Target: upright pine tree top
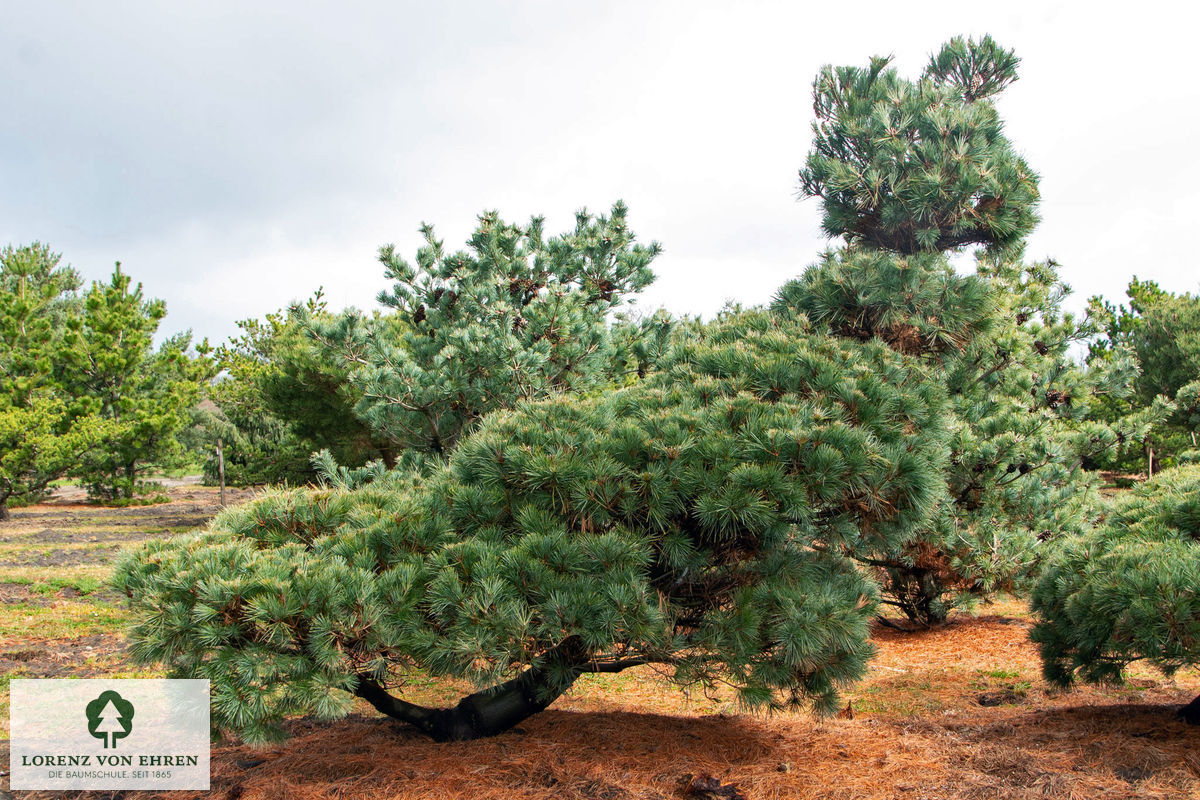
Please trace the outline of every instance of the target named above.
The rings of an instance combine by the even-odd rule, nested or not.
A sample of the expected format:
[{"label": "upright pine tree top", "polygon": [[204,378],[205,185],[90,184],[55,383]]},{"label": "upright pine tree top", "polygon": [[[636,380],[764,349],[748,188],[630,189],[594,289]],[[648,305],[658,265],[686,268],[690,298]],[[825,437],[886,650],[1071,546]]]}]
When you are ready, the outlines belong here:
[{"label": "upright pine tree top", "polygon": [[986,36],[978,42],[956,38],[935,54],[918,80],[907,80],[889,66],[890,58],[876,57],[867,68],[825,66],[814,81],[814,146],[800,175],[804,193],[824,199],[823,229],[832,237],[907,254],[954,249],[974,244],[1003,248],[1021,240],[1037,224],[1038,178],[1003,135],[1001,121],[990,99],[1016,79],[1017,57]]},{"label": "upright pine tree top", "polygon": [[[832,334],[864,341],[876,339],[934,365],[950,394],[955,433],[946,477],[948,501],[930,529],[916,530],[900,550],[857,553],[860,559],[885,571],[890,600],[917,622],[944,621],[949,605],[941,597],[955,591],[961,599],[1029,581],[1045,538],[1083,528],[1091,511],[1085,459],[1123,443],[1148,424],[1149,416],[1124,418],[1109,426],[1089,424],[1084,417],[1097,396],[1121,384],[1094,370],[1085,375],[1069,357],[1070,348],[1094,330],[1060,308],[1068,288],[1059,280],[1054,262],[1024,263],[1024,239],[1037,222],[1038,178],[1006,139],[993,99],[1016,79],[1017,58],[986,36],[980,41],[957,38],[944,45],[915,81],[901,77],[886,58],[874,58],[867,67],[825,67],[814,82],[815,139],[800,178],[805,194],[823,199],[825,232],[846,242],[780,290],[773,309],[784,316],[801,315]],[[975,275],[960,274],[948,255],[979,244]]]}]

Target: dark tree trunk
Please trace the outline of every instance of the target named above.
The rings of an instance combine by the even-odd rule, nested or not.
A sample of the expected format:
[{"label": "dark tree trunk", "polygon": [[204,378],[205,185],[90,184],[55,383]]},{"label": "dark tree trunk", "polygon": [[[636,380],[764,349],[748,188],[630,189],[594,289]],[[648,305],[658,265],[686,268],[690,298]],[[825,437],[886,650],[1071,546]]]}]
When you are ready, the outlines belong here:
[{"label": "dark tree trunk", "polygon": [[[452,708],[429,708],[410,703],[393,696],[370,677],[360,676],[356,695],[366,700],[382,713],[412,725],[436,741],[460,741],[488,737],[507,731],[530,716],[544,710],[573,684],[574,680],[587,669],[586,655],[578,637],[569,637],[549,652],[544,666],[527,670],[509,681],[469,695]],[[553,678],[548,668],[553,666],[561,670]],[[568,680],[561,680],[564,671]]]},{"label": "dark tree trunk", "polygon": [[390,447],[383,445],[377,445],[376,449],[380,454],[386,468],[390,470],[396,466],[396,456]]},{"label": "dark tree trunk", "polygon": [[8,520],[10,515],[7,505],[7,498],[2,499],[4,500],[0,500],[0,521]]},{"label": "dark tree trunk", "polygon": [[1179,710],[1178,715],[1185,723],[1192,725],[1200,725],[1200,695]]},{"label": "dark tree trunk", "polygon": [[[901,568],[889,569],[889,575],[896,600],[895,605],[901,609],[912,623],[919,628],[926,629],[946,624],[948,617],[948,609],[941,599],[945,591],[929,571],[921,568]],[[903,630],[900,626],[892,625],[890,627]]]}]

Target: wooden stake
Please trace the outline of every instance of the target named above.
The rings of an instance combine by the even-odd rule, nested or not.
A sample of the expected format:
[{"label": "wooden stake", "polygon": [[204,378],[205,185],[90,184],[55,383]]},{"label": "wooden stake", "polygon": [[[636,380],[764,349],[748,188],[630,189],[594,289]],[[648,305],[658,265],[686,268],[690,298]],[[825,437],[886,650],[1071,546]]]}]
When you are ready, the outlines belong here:
[{"label": "wooden stake", "polygon": [[217,441],[218,471],[220,487],[220,504],[223,508],[226,503],[225,476],[223,453],[223,443],[222,438],[218,437]]}]

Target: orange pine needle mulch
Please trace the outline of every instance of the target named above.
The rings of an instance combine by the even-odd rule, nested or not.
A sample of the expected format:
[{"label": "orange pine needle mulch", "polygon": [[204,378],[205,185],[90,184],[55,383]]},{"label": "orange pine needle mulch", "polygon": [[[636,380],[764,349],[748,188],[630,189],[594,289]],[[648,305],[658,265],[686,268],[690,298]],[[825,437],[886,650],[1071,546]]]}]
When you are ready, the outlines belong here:
[{"label": "orange pine needle mulch", "polygon": [[[966,617],[940,630],[909,634],[880,629],[875,638],[879,653],[867,680],[849,692],[853,717],[818,720],[806,715],[746,716],[704,712],[713,705],[662,686],[648,669],[631,678],[591,683],[505,735],[472,742],[439,745],[386,718],[363,714],[329,725],[302,720],[292,724],[293,739],[267,751],[232,745],[214,748],[212,792],[206,794],[170,793],[171,798],[208,797],[251,800],[421,798],[425,800],[627,800],[714,797],[688,792],[698,777],[733,786],[746,798],[813,800],[976,800],[1006,798],[1200,798],[1200,729],[1174,720],[1173,710],[1200,692],[1200,679],[1192,672],[1171,683],[1147,671],[1123,687],[1058,692],[1042,683],[1022,606],[1013,603],[1013,616]],[[999,698],[996,708],[980,704],[992,694]]]}]

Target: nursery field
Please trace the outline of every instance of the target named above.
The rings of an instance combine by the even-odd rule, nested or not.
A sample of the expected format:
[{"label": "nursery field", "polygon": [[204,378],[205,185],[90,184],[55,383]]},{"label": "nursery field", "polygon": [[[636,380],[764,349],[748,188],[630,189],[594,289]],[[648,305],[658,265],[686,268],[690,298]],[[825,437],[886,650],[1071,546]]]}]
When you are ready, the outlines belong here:
[{"label": "nursery field", "polygon": [[[1200,797],[1200,729],[1175,721],[1173,711],[1200,692],[1200,674],[1185,670],[1173,680],[1134,667],[1125,685],[1060,692],[1045,684],[1027,634],[1031,621],[1024,603],[1012,599],[979,608],[977,616],[960,615],[941,629],[909,635],[880,627],[873,638],[878,650],[869,677],[844,695],[849,705],[839,716],[821,721],[807,715],[743,716],[722,695],[686,694],[664,685],[652,668],[581,678],[573,692],[504,736],[458,744],[434,744],[364,706],[349,719],[329,726],[296,719],[289,742],[261,751],[228,744],[214,747],[212,798],[595,798],[599,800],[646,798],[1175,798]],[[204,523],[218,508],[215,489],[186,484],[170,489],[172,503],[121,509],[83,505],[72,497],[16,511],[0,527],[0,728],[0,798],[8,798],[7,687],[13,677],[138,677],[157,674],[128,662],[121,630],[126,615],[119,596],[104,586],[116,556],[144,540],[182,532]],[[452,702],[465,687],[415,680],[418,702]],[[229,501],[242,501],[251,493],[234,490]]]}]

